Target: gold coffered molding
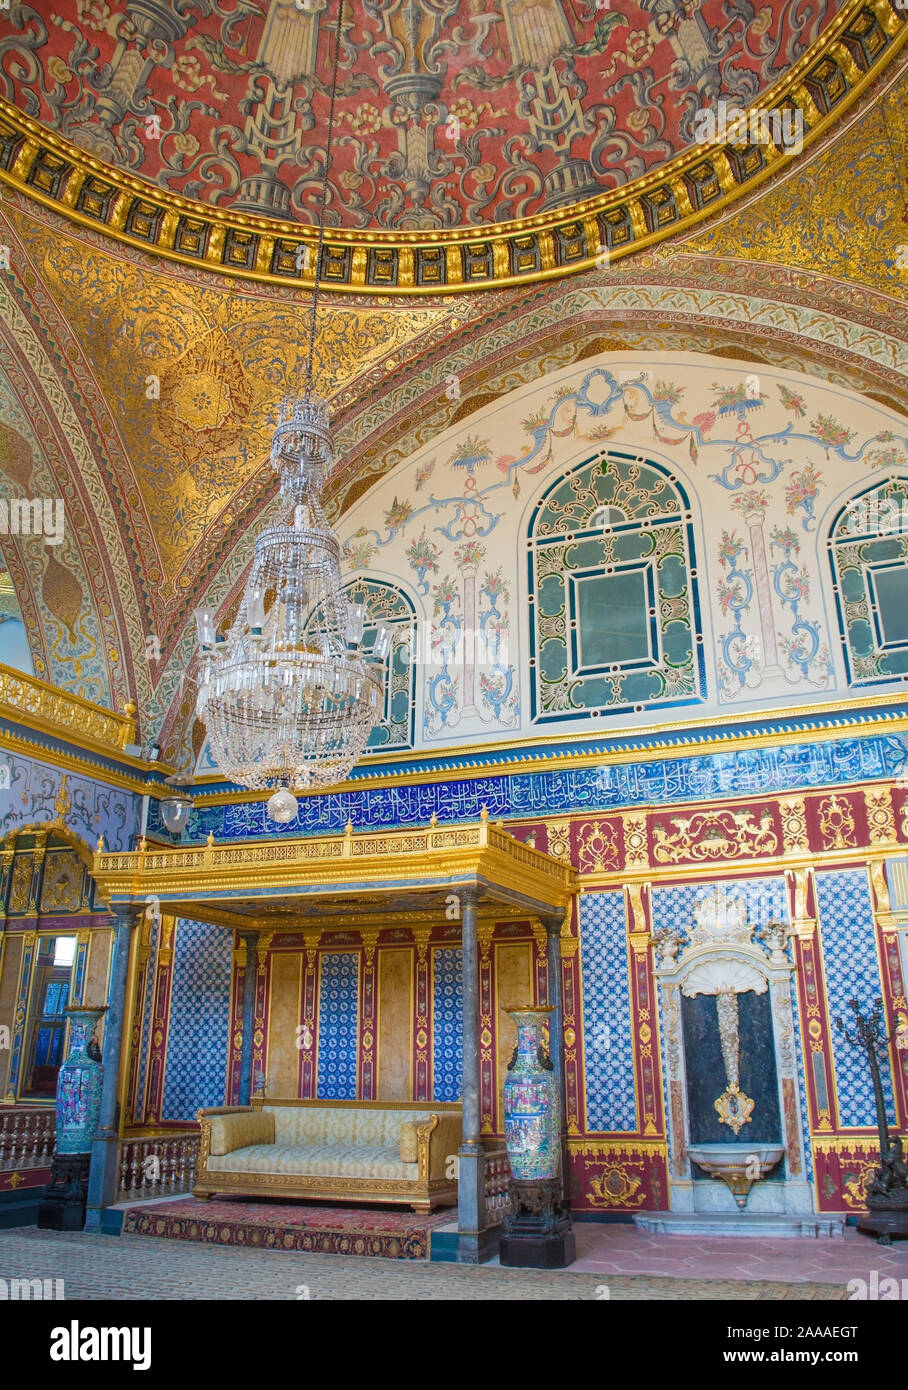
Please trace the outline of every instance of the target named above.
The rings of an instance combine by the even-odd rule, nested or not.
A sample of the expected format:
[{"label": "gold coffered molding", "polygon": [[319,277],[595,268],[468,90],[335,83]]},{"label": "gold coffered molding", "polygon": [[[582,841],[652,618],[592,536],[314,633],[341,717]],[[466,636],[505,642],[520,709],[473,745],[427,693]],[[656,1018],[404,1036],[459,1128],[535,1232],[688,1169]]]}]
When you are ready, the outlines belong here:
[{"label": "gold coffered molding", "polygon": [[[646,248],[713,215],[801,157],[783,153],[767,135],[751,145],[694,145],[649,175],[569,208],[524,219],[441,232],[394,232],[329,229],[321,275],[326,289],[371,295],[432,295],[537,283],[595,268],[602,248],[608,247],[610,261]],[[233,277],[312,288],[311,274],[297,270],[297,248],[317,245],[315,226],[241,214],[177,196],[98,161],[0,99],[0,180],[78,223],[138,249]],[[863,92],[908,38],[908,14],[892,0],[849,0],[823,34],[761,99],[759,111],[797,110],[803,118],[805,146],[814,142]]]}]

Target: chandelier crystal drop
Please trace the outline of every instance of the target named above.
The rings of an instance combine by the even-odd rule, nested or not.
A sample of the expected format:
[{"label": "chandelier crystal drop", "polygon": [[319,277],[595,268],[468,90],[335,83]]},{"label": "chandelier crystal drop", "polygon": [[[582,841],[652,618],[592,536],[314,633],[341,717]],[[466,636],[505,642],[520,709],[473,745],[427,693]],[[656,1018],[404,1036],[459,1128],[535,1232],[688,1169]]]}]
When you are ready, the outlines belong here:
[{"label": "chandelier crystal drop", "polygon": [[300,398],[283,402],[273,438],[271,460],[280,475],[281,505],[276,519],[257,536],[252,566],[235,621],[226,636],[217,635],[211,610],[196,611],[202,666],[196,713],[206,725],[212,756],[226,777],[252,790],[274,789],[267,811],[280,824],[294,820],[298,808],[292,791],[331,787],[342,781],[364,752],[371,732],[383,712],[385,659],[390,648],[390,632],[380,624],[371,627],[369,650],[364,645],[364,607],[348,602],[340,577],[340,546],[325,517],[320,496],[334,459],[327,404],[310,390]]}]

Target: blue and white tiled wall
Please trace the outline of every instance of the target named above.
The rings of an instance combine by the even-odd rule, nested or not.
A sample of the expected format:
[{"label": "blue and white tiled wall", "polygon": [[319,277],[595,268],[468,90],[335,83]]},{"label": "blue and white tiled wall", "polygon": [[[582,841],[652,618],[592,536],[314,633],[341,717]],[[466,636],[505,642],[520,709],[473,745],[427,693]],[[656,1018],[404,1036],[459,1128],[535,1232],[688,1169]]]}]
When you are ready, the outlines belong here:
[{"label": "blue and white tiled wall", "polygon": [[580,899],[580,942],[583,995],[587,1130],[591,1132],[634,1132],[637,1126],[630,1007],[630,993],[624,899],[622,890],[583,894]]},{"label": "blue and white tiled wall", "polygon": [[[862,1049],[851,1046],[835,1026],[835,1018],[840,1015],[852,1032],[852,1015],[847,1002],[855,997],[864,1011],[881,995],[882,989],[868,873],[861,868],[817,872],[815,876],[820,935],[831,1029],[832,1047],[840,1126],[846,1127],[877,1126],[871,1079],[866,1057]],[[890,1121],[894,1115],[891,1082],[888,1068],[883,1068],[883,1089]]]},{"label": "blue and white tiled wall", "polygon": [[225,1104],[232,954],[232,934],[222,928],[180,919],[175,927],[172,994],[170,1016],[177,1026],[172,1026],[168,1039],[162,1116],[168,1120],[192,1120],[198,1108],[219,1106]]},{"label": "blue and white tiled wall", "polygon": [[461,1092],[462,982],[462,953],[460,948],[437,947],[432,951],[432,991],[433,1043],[432,1066],[432,1098],[442,1102],[456,1102]]},{"label": "blue and white tiled wall", "polygon": [[324,1098],[355,1099],[357,1092],[359,952],[325,952],[320,955],[317,1080],[317,1095]]}]

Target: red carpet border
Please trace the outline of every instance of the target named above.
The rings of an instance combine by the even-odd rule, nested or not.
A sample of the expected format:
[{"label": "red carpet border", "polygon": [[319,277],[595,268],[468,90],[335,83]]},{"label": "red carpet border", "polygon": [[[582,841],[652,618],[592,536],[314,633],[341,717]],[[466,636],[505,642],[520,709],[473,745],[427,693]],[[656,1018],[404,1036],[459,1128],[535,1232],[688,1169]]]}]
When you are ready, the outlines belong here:
[{"label": "red carpet border", "polygon": [[203,1202],[190,1199],[126,1209],[122,1233],[221,1245],[317,1253],[370,1256],[411,1260],[428,1259],[432,1228],[452,1221],[452,1211],[444,1209],[423,1217],[410,1212],[303,1205],[281,1205],[230,1200]]}]

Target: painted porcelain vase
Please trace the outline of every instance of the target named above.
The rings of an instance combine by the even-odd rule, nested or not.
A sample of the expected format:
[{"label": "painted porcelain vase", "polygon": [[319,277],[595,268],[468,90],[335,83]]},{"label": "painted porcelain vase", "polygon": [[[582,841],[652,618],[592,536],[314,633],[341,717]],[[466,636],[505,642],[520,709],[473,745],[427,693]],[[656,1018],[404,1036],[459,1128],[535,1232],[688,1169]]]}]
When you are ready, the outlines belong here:
[{"label": "painted porcelain vase", "polygon": [[507,1009],[517,1026],[517,1047],[504,1084],[505,1139],[513,1178],[518,1181],[535,1181],[558,1178],[560,1171],[560,1129],[556,1080],[544,1041],[543,1029],[553,1010],[548,1006]]},{"label": "painted porcelain vase", "polygon": [[89,1152],[97,1129],[101,1101],[102,1065],[89,1054],[89,1045],[97,1022],[106,1011],[106,1007],[77,1006],[65,1009],[70,1021],[70,1051],[58,1074],[56,1098],[56,1152],[62,1154],[81,1154]]}]

